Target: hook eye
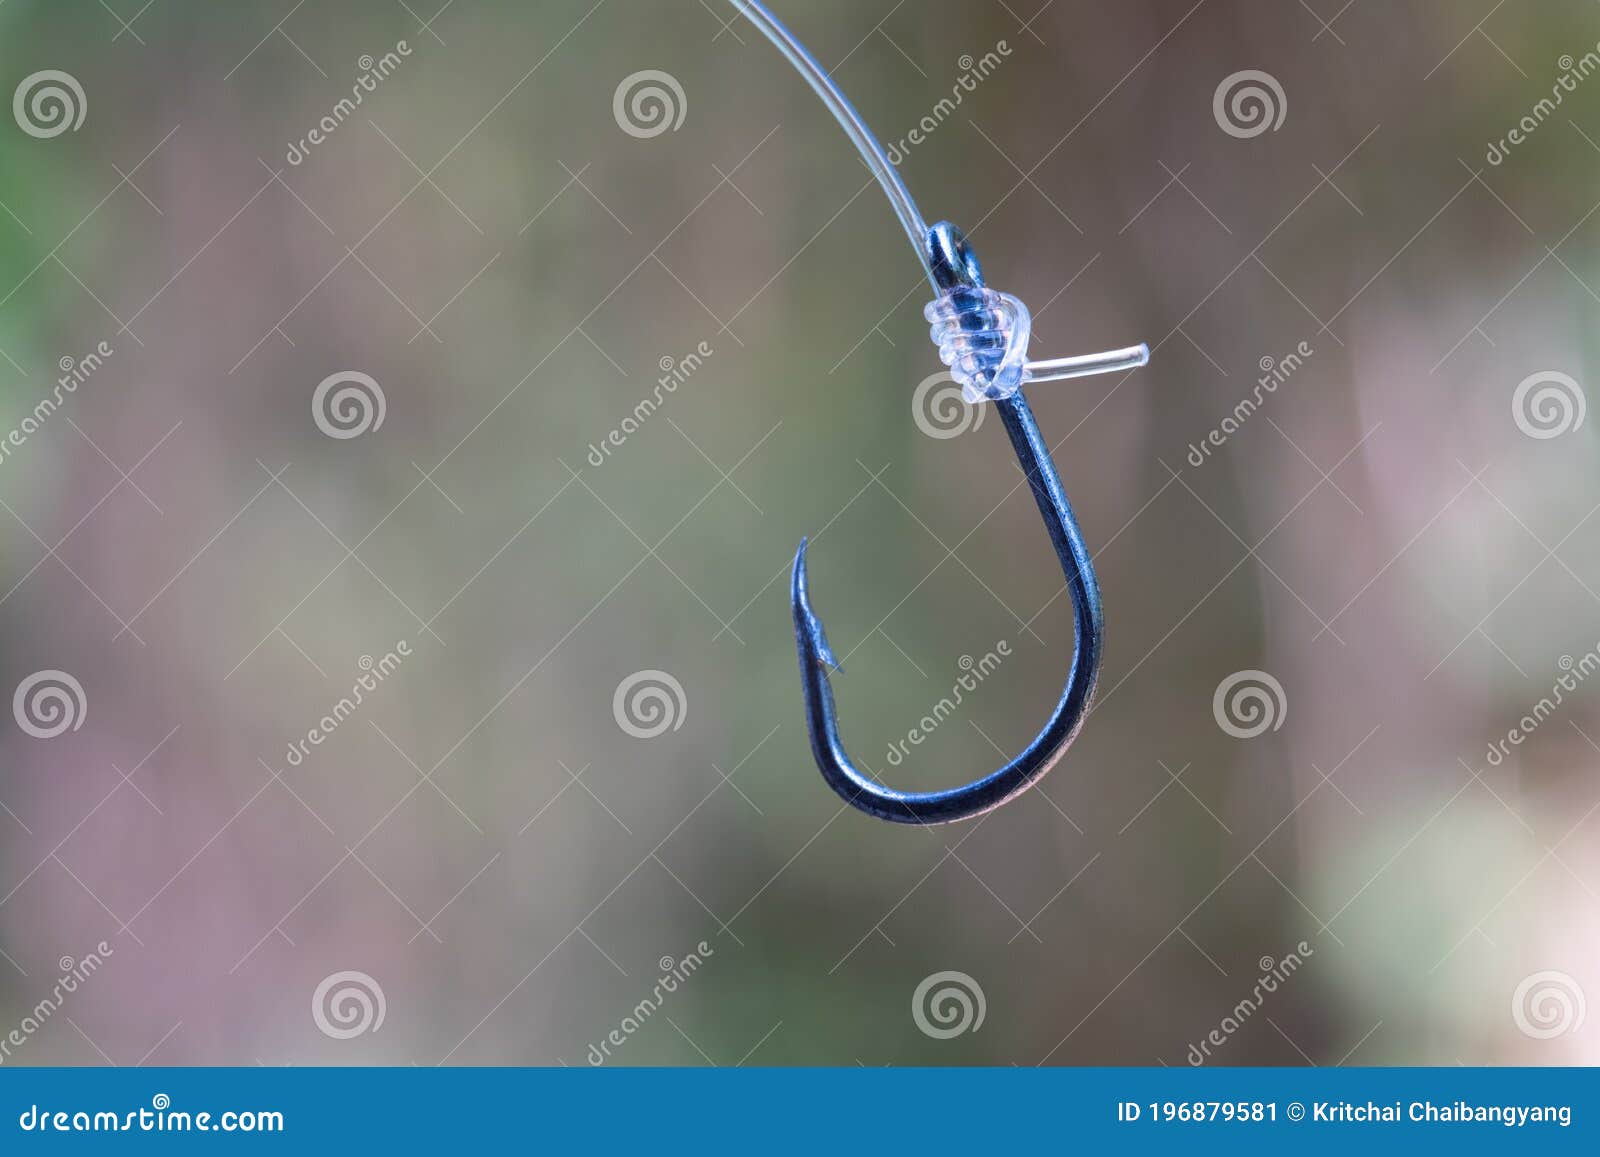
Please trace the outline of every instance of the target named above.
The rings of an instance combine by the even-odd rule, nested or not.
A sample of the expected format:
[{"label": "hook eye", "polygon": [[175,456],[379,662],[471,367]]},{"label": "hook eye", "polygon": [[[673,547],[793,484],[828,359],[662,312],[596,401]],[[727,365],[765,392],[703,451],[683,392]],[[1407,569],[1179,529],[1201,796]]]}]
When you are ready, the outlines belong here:
[{"label": "hook eye", "polygon": [[935,224],[929,231],[928,238],[930,275],[939,290],[944,293],[961,286],[981,288],[984,282],[980,264],[963,231],[948,221]]}]

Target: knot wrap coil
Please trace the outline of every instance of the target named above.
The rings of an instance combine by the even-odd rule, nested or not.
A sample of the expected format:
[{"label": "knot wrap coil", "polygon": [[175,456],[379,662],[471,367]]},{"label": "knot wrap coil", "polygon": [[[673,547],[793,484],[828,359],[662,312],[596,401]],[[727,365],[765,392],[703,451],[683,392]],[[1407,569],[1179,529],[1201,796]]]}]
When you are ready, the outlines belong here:
[{"label": "knot wrap coil", "polygon": [[1021,299],[992,289],[961,286],[942,294],[924,308],[924,316],[930,323],[930,337],[938,347],[941,360],[962,387],[965,400],[971,404],[1013,396],[1027,378],[1027,355],[1031,329],[1031,315]]}]

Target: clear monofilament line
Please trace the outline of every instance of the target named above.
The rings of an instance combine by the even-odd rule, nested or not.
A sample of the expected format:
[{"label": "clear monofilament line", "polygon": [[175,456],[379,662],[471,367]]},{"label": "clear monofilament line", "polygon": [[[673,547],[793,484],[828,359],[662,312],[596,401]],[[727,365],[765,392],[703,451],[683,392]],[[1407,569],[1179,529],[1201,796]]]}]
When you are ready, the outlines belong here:
[{"label": "clear monofilament line", "polygon": [[1150,352],[1147,344],[1141,343],[1135,346],[1095,353],[1026,363],[1023,381],[1052,381],[1134,369],[1148,364]]},{"label": "clear monofilament line", "polygon": [[735,8],[757,26],[804,78],[839,123],[884,191],[927,275],[933,280],[927,226],[910,193],[879,142],[860,115],[817,60],[759,0],[731,0]]}]

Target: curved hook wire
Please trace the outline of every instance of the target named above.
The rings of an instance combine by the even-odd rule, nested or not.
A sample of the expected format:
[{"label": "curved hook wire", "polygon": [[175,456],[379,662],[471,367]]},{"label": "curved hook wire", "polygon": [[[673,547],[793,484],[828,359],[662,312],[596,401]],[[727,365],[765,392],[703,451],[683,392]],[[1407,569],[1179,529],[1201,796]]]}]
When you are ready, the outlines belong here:
[{"label": "curved hook wire", "polygon": [[[1018,348],[990,351],[991,335],[980,334],[970,343],[984,380],[978,390],[997,407],[1063,569],[1075,616],[1075,649],[1061,698],[1041,731],[1017,757],[982,779],[945,791],[909,793],[883,787],[855,765],[841,743],[828,669],[838,665],[810,601],[806,564],[807,541],[802,539],[792,567],[791,603],[811,747],[826,782],[852,807],[892,822],[926,824],[952,822],[989,811],[1030,787],[1059,760],[1080,729],[1097,681],[1103,647],[1103,614],[1091,559],[1046,445],[1020,387],[1022,381],[1059,379],[1144,365],[1149,353],[1144,346],[1051,361],[1008,363],[1014,381],[992,390],[1002,354],[1025,358],[1026,332]],[[844,130],[880,184],[935,289],[941,294],[984,287],[981,269],[962,232],[945,222],[928,229],[906,186],[866,124],[819,63],[759,0],[731,0],[735,8],[752,21],[807,81]],[[962,330],[979,330],[984,324],[970,315],[955,322]]]},{"label": "curved hook wire", "polygon": [[[1030,487],[1063,570],[1075,614],[1075,649],[1062,696],[1041,731],[1017,757],[984,778],[950,790],[911,793],[885,788],[856,766],[842,745],[827,667],[839,667],[810,599],[806,562],[807,542],[802,540],[793,563],[791,603],[812,752],[825,780],[849,805],[892,822],[926,824],[953,822],[986,812],[1024,791],[1052,768],[1078,733],[1095,688],[1103,649],[1103,615],[1099,591],[1088,551],[1045,442],[1021,389],[994,402]],[[944,291],[961,286],[980,288],[984,282],[975,256],[958,229],[943,222],[930,230],[930,250],[936,255],[932,269],[935,281]]]}]

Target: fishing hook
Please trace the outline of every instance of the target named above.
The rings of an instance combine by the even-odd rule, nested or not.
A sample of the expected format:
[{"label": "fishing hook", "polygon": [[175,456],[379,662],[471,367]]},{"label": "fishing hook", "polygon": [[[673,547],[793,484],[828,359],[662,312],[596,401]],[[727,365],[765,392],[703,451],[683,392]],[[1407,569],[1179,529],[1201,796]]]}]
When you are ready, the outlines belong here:
[{"label": "fishing hook", "polygon": [[1025,360],[1032,321],[1020,299],[986,288],[977,258],[961,230],[946,222],[928,228],[899,175],[864,122],[818,62],[759,0],[731,0],[769,39],[809,83],[855,145],[888,198],[938,297],[925,310],[933,338],[969,404],[995,404],[1036,502],[1063,571],[1074,614],[1074,652],[1061,698],[1038,735],[1013,760],[979,780],[942,791],[904,792],[885,787],[854,763],[841,742],[828,668],[840,669],[811,601],[807,575],[807,541],[802,538],[792,566],[791,603],[811,748],[825,780],[847,804],[886,821],[927,825],[957,821],[990,811],[1027,789],[1054,766],[1077,735],[1094,692],[1103,650],[1103,612],[1091,558],[1046,444],[1021,389],[1024,382],[1053,380],[1135,368],[1149,361],[1145,345],[1076,357],[1034,362]]}]

